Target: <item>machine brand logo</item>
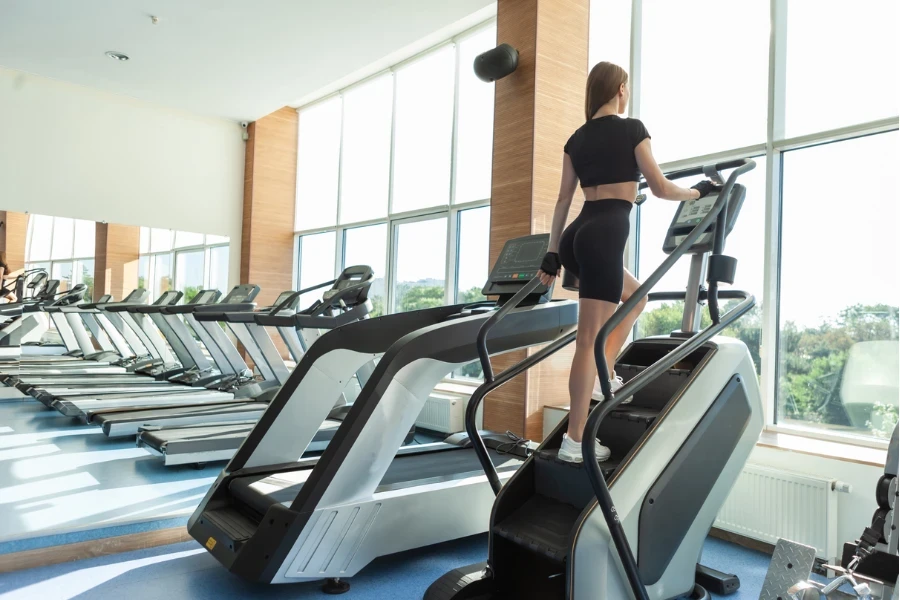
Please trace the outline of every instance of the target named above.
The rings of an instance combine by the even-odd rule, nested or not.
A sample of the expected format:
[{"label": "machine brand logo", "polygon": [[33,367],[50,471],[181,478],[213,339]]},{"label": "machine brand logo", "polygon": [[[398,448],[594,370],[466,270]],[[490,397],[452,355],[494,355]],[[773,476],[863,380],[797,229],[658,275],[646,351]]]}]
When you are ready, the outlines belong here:
[{"label": "machine brand logo", "polygon": [[213,550],[216,545],[216,540],[212,537],[210,537],[207,541],[205,545],[208,550]]}]

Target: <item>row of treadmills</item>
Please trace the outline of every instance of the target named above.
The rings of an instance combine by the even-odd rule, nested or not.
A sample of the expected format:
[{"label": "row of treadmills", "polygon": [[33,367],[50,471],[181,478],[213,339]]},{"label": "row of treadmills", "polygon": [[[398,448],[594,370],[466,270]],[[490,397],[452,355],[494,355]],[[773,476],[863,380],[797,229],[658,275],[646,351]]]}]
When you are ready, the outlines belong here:
[{"label": "row of treadmills", "polygon": [[[29,329],[31,341],[4,348],[0,356],[0,381],[81,422],[96,425],[111,439],[135,435],[138,445],[162,456],[166,465],[196,464],[229,459],[241,445],[291,371],[269,331],[276,332],[293,362],[298,364],[311,345],[323,332],[367,317],[372,306],[367,297],[374,275],[367,265],[346,268],[337,279],[307,289],[282,292],[271,306],[258,308],[254,302],[260,288],[251,284],[238,285],[222,298],[219,290],[202,290],[182,305],[182,291],[165,291],[149,305],[145,289],[136,289],[119,303],[106,295],[95,302],[83,303],[84,286],[77,286],[62,295],[39,292],[19,305],[2,305],[9,318],[0,331]],[[349,408],[353,395],[364,385],[375,364],[369,361],[354,372],[352,385],[335,395],[333,409],[317,431],[308,451],[323,450]],[[36,340],[51,323],[61,339],[60,354],[47,355],[46,344]],[[318,288],[328,288],[311,306],[298,310],[299,297]]]}]

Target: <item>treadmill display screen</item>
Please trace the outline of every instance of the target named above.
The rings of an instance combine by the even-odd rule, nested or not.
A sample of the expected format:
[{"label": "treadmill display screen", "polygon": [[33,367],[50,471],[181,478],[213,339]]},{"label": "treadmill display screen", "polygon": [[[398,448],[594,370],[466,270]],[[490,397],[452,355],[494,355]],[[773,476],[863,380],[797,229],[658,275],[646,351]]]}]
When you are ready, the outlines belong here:
[{"label": "treadmill display screen", "polygon": [[215,296],[215,291],[210,290],[200,292],[192,301],[191,304],[208,304],[213,300]]},{"label": "treadmill display screen", "polygon": [[697,200],[693,200],[683,203],[682,208],[674,225],[687,226],[695,225],[701,222],[714,206],[718,196],[714,195],[709,195]]},{"label": "treadmill display screen", "polygon": [[174,291],[167,291],[162,294],[157,300],[154,304],[163,306],[171,303],[173,298],[178,294]]},{"label": "treadmill display screen", "polygon": [[291,296],[295,293],[292,291],[287,291],[280,294],[273,303],[272,306],[278,306],[287,300]]},{"label": "treadmill display screen", "polygon": [[491,277],[491,282],[506,282],[522,280],[528,281],[536,275],[549,244],[549,236],[531,236],[507,243],[492,272]]}]

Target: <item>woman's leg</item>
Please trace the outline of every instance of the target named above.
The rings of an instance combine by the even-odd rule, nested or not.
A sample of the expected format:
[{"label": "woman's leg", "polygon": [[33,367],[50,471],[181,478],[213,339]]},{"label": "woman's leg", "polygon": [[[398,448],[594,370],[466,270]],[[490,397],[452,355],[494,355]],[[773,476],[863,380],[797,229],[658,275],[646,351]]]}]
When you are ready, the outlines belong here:
[{"label": "woman's leg", "polygon": [[610,302],[585,298],[580,298],[579,303],[579,314],[574,357],[569,377],[570,410],[567,434],[570,440],[581,443],[582,434],[588,415],[592,391],[597,372],[594,350],[594,346],[597,334],[618,306]]},{"label": "woman's leg", "polygon": [[[606,355],[610,371],[609,378],[613,378],[616,360],[633,328],[636,321],[646,306],[647,301],[646,296],[625,318],[611,333],[607,341],[606,350]],[[626,269],[624,269],[624,283],[622,297],[623,302],[628,300],[636,291],[641,283]]]}]

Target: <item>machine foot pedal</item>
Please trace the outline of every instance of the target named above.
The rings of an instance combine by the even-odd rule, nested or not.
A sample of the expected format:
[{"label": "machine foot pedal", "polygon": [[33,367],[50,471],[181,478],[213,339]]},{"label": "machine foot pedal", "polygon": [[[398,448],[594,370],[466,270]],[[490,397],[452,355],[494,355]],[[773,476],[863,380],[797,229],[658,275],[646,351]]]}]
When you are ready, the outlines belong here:
[{"label": "machine foot pedal", "polygon": [[718,595],[725,595],[732,594],[740,588],[740,581],[737,575],[724,573],[715,569],[698,564],[695,573],[695,582],[707,590]]},{"label": "machine foot pedal", "polygon": [[815,560],[815,548],[783,539],[779,539],[776,544],[772,559],[769,566],[760,595],[758,600],[783,600],[789,597],[788,590],[799,582],[804,582],[810,579]]}]

